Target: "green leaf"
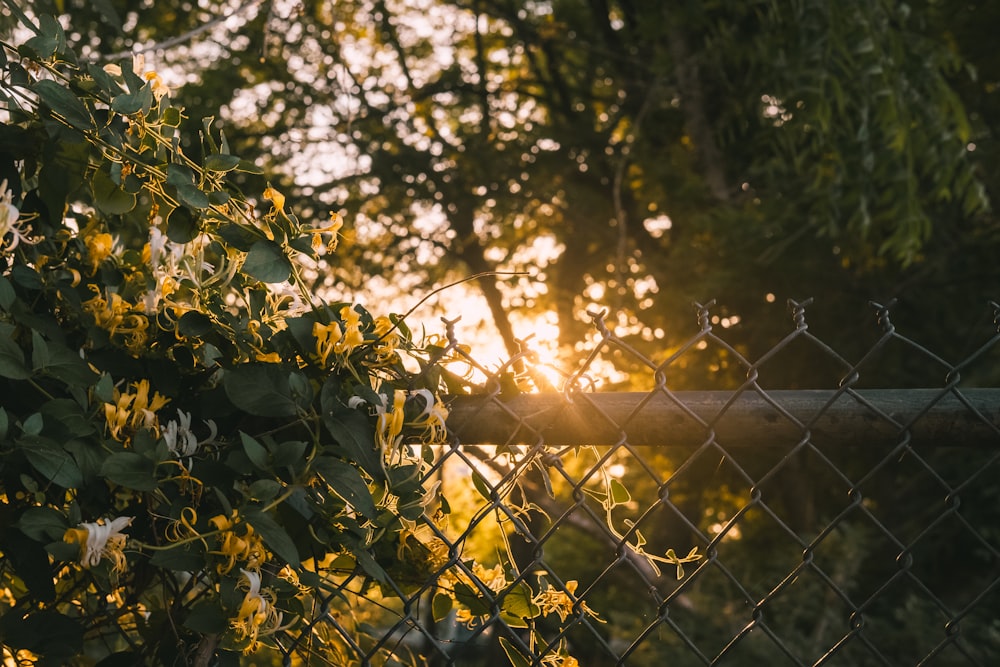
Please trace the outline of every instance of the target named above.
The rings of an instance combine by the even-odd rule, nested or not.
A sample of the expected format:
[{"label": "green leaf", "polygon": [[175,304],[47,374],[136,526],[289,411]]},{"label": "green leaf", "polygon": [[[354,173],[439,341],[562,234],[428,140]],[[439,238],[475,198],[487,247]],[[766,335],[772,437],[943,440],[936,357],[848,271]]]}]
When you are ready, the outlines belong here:
[{"label": "green leaf", "polygon": [[113,395],[114,383],[110,375],[106,373],[103,373],[94,387],[94,395],[99,401],[109,403],[113,402]]},{"label": "green leaf", "polygon": [[270,467],[270,460],[268,450],[251,436],[241,431],[240,436],[243,448],[251,462],[258,468],[262,470],[268,470]]},{"label": "green leaf", "polygon": [[204,567],[205,561],[200,542],[193,542],[178,546],[174,546],[168,549],[156,551],[150,559],[150,564],[156,567],[177,571],[194,572]]},{"label": "green leaf", "polygon": [[136,195],[127,192],[117,185],[102,168],[94,173],[91,183],[95,206],[107,215],[121,215],[130,211],[136,206]]},{"label": "green leaf", "polygon": [[236,168],[239,164],[241,160],[238,156],[222,154],[210,154],[205,158],[204,167],[209,170],[219,172],[227,172]]},{"label": "green leaf", "polygon": [[440,622],[448,617],[453,607],[453,599],[447,595],[442,593],[438,593],[433,597],[432,608],[432,616],[435,623]]},{"label": "green leaf", "polygon": [[16,299],[16,294],[13,287],[10,282],[6,277],[0,276],[0,308],[1,308],[9,312]]},{"label": "green leaf", "polygon": [[42,34],[55,41],[60,48],[65,48],[66,44],[65,34],[61,24],[53,15],[47,14],[42,14],[39,18],[39,25]]},{"label": "green leaf", "polygon": [[208,195],[195,185],[195,174],[188,166],[173,163],[168,166],[166,182],[176,188],[178,197],[181,202],[194,209],[204,209],[210,206],[210,201]]},{"label": "green leaf", "polygon": [[155,477],[155,462],[135,452],[117,452],[107,458],[101,468],[101,475],[110,481],[123,487],[139,491],[154,491],[157,487],[157,481]]},{"label": "green leaf", "polygon": [[530,667],[530,663],[527,658],[520,653],[506,637],[499,637],[499,641],[510,662],[511,662],[512,667]]},{"label": "green leaf", "polygon": [[65,543],[62,539],[48,543],[45,547],[46,552],[52,555],[58,560],[69,562],[75,561],[79,559],[81,550],[80,546],[74,543]]},{"label": "green leaf", "polygon": [[30,48],[38,59],[44,60],[50,58],[56,51],[58,47],[58,43],[53,39],[45,35],[37,35],[25,41],[24,45]]},{"label": "green leaf", "polygon": [[33,290],[40,290],[44,288],[44,284],[39,273],[33,268],[20,263],[15,263],[10,274],[14,281],[21,286]]},{"label": "green leaf", "polygon": [[39,413],[34,413],[22,421],[22,430],[25,435],[32,436],[36,436],[41,433],[44,423],[43,416]]},{"label": "green leaf", "polygon": [[183,185],[193,185],[195,181],[195,175],[191,168],[177,163],[170,163],[167,168],[167,176],[166,183],[172,185],[176,186]]},{"label": "green leaf", "polygon": [[45,340],[38,331],[32,330],[32,362],[35,369],[47,366],[49,362],[48,346]]},{"label": "green leaf", "polygon": [[23,350],[13,341],[15,326],[5,323],[0,323],[0,376],[15,380],[22,380],[32,377],[32,372],[25,366],[25,358]]},{"label": "green leaf", "polygon": [[507,623],[513,627],[528,627],[527,619],[537,618],[541,613],[541,609],[532,602],[533,594],[531,589],[526,583],[522,581],[507,590],[502,601],[502,607]]},{"label": "green leaf", "polygon": [[14,648],[23,648],[42,655],[51,660],[69,660],[80,655],[83,648],[84,629],[77,621],[52,610],[42,609],[24,616],[14,613],[5,614],[0,625],[3,631],[5,643]]},{"label": "green leaf", "polygon": [[[8,564],[21,579],[35,598],[41,601],[50,602],[55,599],[55,588],[49,559],[43,544],[26,536],[24,532],[15,528],[8,527],[0,532],[0,547]],[[62,533],[58,536],[61,540]]]},{"label": "green leaf", "polygon": [[333,491],[363,516],[371,520],[377,519],[378,511],[375,505],[370,491],[364,479],[358,469],[346,462],[327,456],[317,457],[313,464],[313,469],[322,476]]},{"label": "green leaf", "polygon": [[267,514],[256,511],[248,511],[245,515],[246,519],[261,536],[268,547],[279,557],[294,568],[298,568],[301,562],[296,547],[287,533],[272,517]]},{"label": "green leaf", "polygon": [[196,209],[204,209],[210,207],[210,200],[207,194],[195,185],[187,184],[176,185],[178,198],[185,204]]},{"label": "green leaf", "polygon": [[44,543],[61,539],[69,525],[67,519],[61,512],[49,507],[30,507],[23,512],[16,525],[27,536],[37,541]]},{"label": "green leaf", "polygon": [[221,190],[209,192],[209,198],[211,205],[220,206],[230,201],[231,197],[229,192]]},{"label": "green leaf", "polygon": [[82,473],[86,482],[100,475],[100,470],[106,458],[107,454],[93,438],[77,439],[70,440],[64,444],[64,448],[71,453]]},{"label": "green leaf", "polygon": [[152,105],[153,97],[150,87],[146,86],[132,93],[123,93],[118,95],[112,100],[111,109],[119,114],[128,115],[134,114]]},{"label": "green leaf", "polygon": [[95,122],[89,110],[73,92],[51,79],[43,79],[35,83],[34,89],[44,103],[48,105],[53,111],[61,116],[72,126],[78,129],[87,130],[95,128]]},{"label": "green leaf", "polygon": [[182,117],[180,108],[170,106],[162,110],[161,117],[161,122],[166,125],[172,127],[179,127]]},{"label": "green leaf", "polygon": [[275,450],[273,456],[273,466],[277,468],[288,466],[293,468],[304,462],[304,454],[307,447],[307,443],[302,441],[288,441],[280,444]]},{"label": "green leaf", "polygon": [[186,628],[205,635],[214,634],[220,634],[226,631],[229,625],[229,618],[217,600],[207,600],[193,606],[183,624]]},{"label": "green leaf", "polygon": [[86,71],[94,80],[103,92],[112,96],[121,93],[121,86],[98,64],[92,63],[87,66]]},{"label": "green leaf", "polygon": [[609,482],[609,491],[611,506],[612,507],[628,503],[631,499],[631,495],[625,486],[617,479],[611,478]]},{"label": "green leaf", "polygon": [[179,333],[183,336],[195,338],[199,338],[204,336],[212,331],[214,327],[213,321],[205,314],[195,310],[190,310],[180,317],[177,324]]},{"label": "green leaf", "polygon": [[190,208],[186,206],[178,206],[171,211],[167,218],[167,236],[171,241],[181,244],[186,243],[194,239],[198,234],[200,230],[199,221],[199,216]]},{"label": "green leaf", "polygon": [[235,249],[243,251],[248,251],[259,238],[252,228],[245,227],[234,223],[231,223],[220,226],[217,232],[219,236]]},{"label": "green leaf", "polygon": [[457,601],[464,606],[475,616],[482,616],[491,613],[491,602],[485,598],[483,594],[467,584],[462,582],[458,582],[454,586],[453,590]]},{"label": "green leaf", "polygon": [[472,477],[473,485],[482,497],[491,503],[493,499],[492,497],[493,493],[485,479],[478,471],[473,470]]},{"label": "green leaf", "polygon": [[384,481],[385,475],[382,464],[382,457],[375,439],[374,428],[365,415],[348,407],[329,409],[323,407],[323,422],[329,432],[344,451],[347,458],[355,462],[376,481]]},{"label": "green leaf", "polygon": [[365,573],[377,581],[383,583],[387,582],[389,578],[388,575],[382,567],[367,550],[360,548],[355,548],[352,551],[357,563]]},{"label": "green leaf", "polygon": [[259,281],[267,283],[277,283],[286,281],[289,277],[291,272],[291,264],[280,247],[274,242],[267,240],[258,240],[250,249],[243,266],[243,271]]},{"label": "green leaf", "polygon": [[416,464],[407,465],[394,467],[388,470],[388,478],[390,489],[397,495],[401,496],[407,494],[415,493],[421,490],[421,481],[420,466]]},{"label": "green leaf", "polygon": [[252,500],[263,503],[271,502],[280,492],[283,487],[281,483],[272,479],[258,479],[251,484],[247,491],[247,493]]},{"label": "green leaf", "polygon": [[92,421],[76,401],[68,398],[61,398],[49,401],[43,404],[40,409],[40,413],[45,417],[48,422],[57,424],[62,435],[74,438],[89,436],[95,433],[96,429]]},{"label": "green leaf", "polygon": [[49,481],[65,488],[79,487],[83,482],[83,475],[72,456],[57,443],[47,438],[36,436],[26,436],[18,440],[17,444],[23,451],[30,464]]},{"label": "green leaf", "polygon": [[248,413],[268,417],[285,417],[297,415],[299,406],[292,394],[288,382],[289,371],[276,364],[256,364],[236,367],[225,372],[223,383],[228,398],[235,406]]},{"label": "green leaf", "polygon": [[35,372],[42,373],[63,381],[69,386],[85,388],[90,386],[97,380],[98,376],[80,356],[62,345],[51,341],[46,342],[38,332],[33,330],[32,342],[33,348],[32,361]]},{"label": "green leaf", "polygon": [[243,159],[239,163],[236,170],[241,172],[260,175],[265,173],[264,169],[258,166],[251,161]]}]

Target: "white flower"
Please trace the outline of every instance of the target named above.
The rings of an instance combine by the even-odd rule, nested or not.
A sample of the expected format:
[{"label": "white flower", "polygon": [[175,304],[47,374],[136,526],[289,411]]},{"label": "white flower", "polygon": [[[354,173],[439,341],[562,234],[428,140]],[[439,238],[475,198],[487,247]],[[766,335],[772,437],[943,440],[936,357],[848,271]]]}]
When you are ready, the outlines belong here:
[{"label": "white flower", "polygon": [[86,567],[92,567],[98,565],[104,556],[114,562],[113,570],[121,572],[125,568],[125,557],[122,550],[125,544],[126,537],[121,531],[132,523],[133,517],[124,516],[113,519],[109,522],[86,522],[79,524],[77,528],[67,530],[63,540],[69,543],[75,542],[80,544],[81,552],[81,564]]},{"label": "white flower", "polygon": [[[235,618],[229,622],[235,631],[238,639],[246,639],[250,641],[244,652],[249,653],[255,650],[259,643],[259,637],[271,634],[279,630],[283,614],[273,606],[273,594],[268,588],[261,592],[261,576],[259,572],[240,568],[246,583],[247,592]],[[239,584],[240,588],[245,587],[242,579]]]},{"label": "white flower", "polygon": [[191,414],[178,409],[178,420],[170,420],[163,429],[163,437],[170,452],[178,458],[191,457],[199,447],[212,441],[217,434],[217,428],[213,420],[204,421],[211,432],[206,439],[199,441],[191,429]]},{"label": "white flower", "polygon": [[[13,192],[7,188],[7,180],[0,181],[0,252],[12,250],[21,242],[30,244],[34,242],[27,236],[32,232],[31,227],[19,224],[20,212],[18,208],[13,205]],[[5,240],[8,234],[12,234],[12,238],[9,242]]]}]

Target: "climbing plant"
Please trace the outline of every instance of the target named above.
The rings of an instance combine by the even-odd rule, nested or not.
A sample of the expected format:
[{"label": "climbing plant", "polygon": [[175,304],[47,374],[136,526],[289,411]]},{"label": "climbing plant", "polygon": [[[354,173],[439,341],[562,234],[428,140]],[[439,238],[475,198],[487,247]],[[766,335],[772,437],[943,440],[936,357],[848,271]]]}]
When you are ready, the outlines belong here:
[{"label": "climbing plant", "polygon": [[[314,295],[309,279],[335,260],[343,222],[337,213],[321,220],[300,219],[273,186],[244,194],[236,175],[261,173],[257,165],[230,152],[223,127],[207,117],[194,137],[185,134],[185,113],[157,72],[147,69],[139,55],[106,64],[78,58],[57,18],[29,17],[13,1],[3,0],[26,38],[0,44],[0,551],[0,638],[5,664],[228,664],[267,648],[336,653],[312,620],[328,612],[331,598],[352,608],[368,597],[409,603],[426,597],[435,621],[448,618],[473,630],[497,619],[527,634],[499,640],[512,664],[527,664],[522,650],[534,641],[534,618],[601,617],[574,595],[576,585],[530,580],[501,548],[491,568],[463,556],[460,544],[448,541],[449,503],[428,475],[441,448],[450,445],[443,400],[451,343],[415,338],[403,317]],[[591,494],[608,512],[629,500],[627,491],[606,478]],[[678,566],[701,558],[649,555],[633,531],[619,537],[640,556]],[[386,664],[407,659],[395,646],[374,650]],[[473,478],[489,505],[517,482],[492,490]],[[547,660],[577,664],[563,644]]]}]

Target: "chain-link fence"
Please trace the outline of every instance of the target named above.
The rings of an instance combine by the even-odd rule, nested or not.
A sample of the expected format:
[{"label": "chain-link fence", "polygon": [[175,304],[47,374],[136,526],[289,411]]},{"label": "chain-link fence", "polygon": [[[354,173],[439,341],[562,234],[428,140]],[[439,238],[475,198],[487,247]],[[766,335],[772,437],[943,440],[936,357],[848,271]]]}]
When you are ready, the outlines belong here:
[{"label": "chain-link fence", "polygon": [[[1000,389],[966,387],[962,372],[996,363],[1000,334],[988,329],[975,349],[957,362],[948,362],[894,328],[887,308],[876,305],[872,343],[858,361],[846,359],[808,329],[804,306],[793,302],[789,335],[754,360],[726,341],[726,329],[714,326],[710,307],[697,306],[698,329],[691,338],[657,360],[633,348],[593,315],[599,338],[556,393],[524,394],[510,389],[541,366],[530,350],[498,368],[485,368],[451,336],[448,352],[483,377],[451,400],[452,446],[437,452],[427,482],[441,483],[451,504],[448,519],[423,521],[440,546],[424,581],[384,580],[405,602],[382,606],[373,586],[348,577],[317,601],[309,627],[283,644],[287,663],[396,665],[416,657],[431,665],[844,665],[991,665],[1000,660]],[[473,617],[436,605],[439,575],[456,568],[493,602]],[[727,366],[745,379],[737,387],[681,392],[674,386],[697,354]],[[767,389],[790,348],[819,368],[836,368],[835,380],[802,389]],[[518,581],[569,600],[555,617],[512,621],[508,596],[518,594]],[[941,380],[935,387],[864,389],[866,375],[875,368],[884,388],[886,361],[924,369]],[[608,362],[632,368],[630,392],[594,392],[596,374]],[[472,559],[504,568],[509,585],[498,592]]]}]

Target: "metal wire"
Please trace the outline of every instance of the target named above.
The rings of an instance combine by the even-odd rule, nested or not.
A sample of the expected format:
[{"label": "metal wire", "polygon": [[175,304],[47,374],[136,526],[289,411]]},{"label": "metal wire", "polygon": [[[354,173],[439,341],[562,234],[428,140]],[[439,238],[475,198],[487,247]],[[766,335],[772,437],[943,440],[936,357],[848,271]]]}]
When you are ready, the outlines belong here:
[{"label": "metal wire", "polygon": [[[508,665],[498,641],[502,636],[534,665],[560,665],[568,653],[585,665],[900,665],[904,664],[991,665],[1000,658],[1000,390],[963,385],[962,371],[995,361],[1000,335],[996,329],[968,356],[953,364],[898,331],[890,319],[891,305],[872,304],[880,334],[855,363],[808,330],[805,302],[789,302],[793,328],[770,349],[753,361],[712,326],[711,304],[695,304],[698,331],[661,362],[648,357],[610,330],[603,313],[590,313],[599,337],[579,367],[565,374],[560,393],[510,395],[511,374],[527,374],[538,358],[528,348],[497,370],[486,370],[455,338],[453,321],[448,321],[448,354],[486,377],[452,400],[449,424],[453,444],[439,452],[427,481],[441,480],[445,495],[466,498],[446,529],[424,522],[448,547],[447,561],[416,589],[395,586],[405,603],[365,627],[371,642],[354,641],[359,628],[324,610],[301,632],[337,635],[352,663],[382,665],[417,655],[431,665]],[[492,554],[535,591],[544,582],[574,599],[573,610],[561,624],[536,619],[531,633],[502,614],[503,600],[465,564],[470,555],[488,561]],[[836,382],[796,391],[767,390],[764,383],[772,364],[792,345],[802,345],[841,374]],[[436,620],[428,611],[440,575],[457,566],[491,602],[490,612],[474,624],[462,624],[453,612]],[[746,374],[736,387],[695,392],[675,390],[671,381],[686,358],[709,349]],[[908,364],[931,366],[944,380],[939,387],[870,390],[862,387],[872,368],[887,382],[878,364],[888,349],[903,350]],[[623,358],[648,374],[648,391],[605,394],[592,391],[600,359]],[[610,512],[599,501],[610,471],[629,495]],[[687,553],[692,546],[704,557],[681,570],[644,554]],[[290,645],[285,660],[310,661],[301,640]],[[334,591],[319,607],[326,611],[342,591]],[[477,477],[478,495],[471,490],[470,475]],[[991,302],[996,326],[1000,308]]]}]

